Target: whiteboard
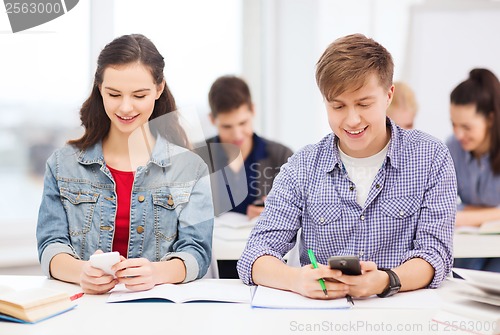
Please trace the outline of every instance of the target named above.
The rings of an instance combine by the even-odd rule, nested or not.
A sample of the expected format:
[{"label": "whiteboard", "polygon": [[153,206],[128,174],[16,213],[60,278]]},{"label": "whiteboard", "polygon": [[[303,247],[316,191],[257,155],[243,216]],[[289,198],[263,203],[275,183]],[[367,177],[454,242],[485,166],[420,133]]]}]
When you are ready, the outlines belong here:
[{"label": "whiteboard", "polygon": [[425,131],[442,140],[452,135],[452,130],[449,114],[449,97],[452,90],[462,81],[467,79],[469,71],[476,67],[488,68],[500,78],[500,2],[474,0],[472,1],[451,1],[426,3],[412,7],[411,11],[406,63],[402,72],[404,76],[403,80],[409,83],[414,90],[418,101],[419,110],[415,124],[416,128]]}]

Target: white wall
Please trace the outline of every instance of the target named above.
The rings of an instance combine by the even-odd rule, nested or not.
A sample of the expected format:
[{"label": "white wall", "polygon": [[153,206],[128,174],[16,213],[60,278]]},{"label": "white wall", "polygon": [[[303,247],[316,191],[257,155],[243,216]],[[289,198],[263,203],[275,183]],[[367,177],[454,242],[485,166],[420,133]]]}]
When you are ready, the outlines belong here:
[{"label": "white wall", "polygon": [[411,31],[409,37],[409,46],[407,62],[404,67],[406,80],[414,89],[419,101],[419,112],[415,126],[443,140],[452,134],[452,129],[449,117],[449,97],[451,92],[459,83],[467,78],[471,68],[482,67],[492,70],[496,75],[500,75],[500,46],[498,34],[500,30],[500,3],[478,0],[474,1],[447,1],[426,3],[411,9]]}]

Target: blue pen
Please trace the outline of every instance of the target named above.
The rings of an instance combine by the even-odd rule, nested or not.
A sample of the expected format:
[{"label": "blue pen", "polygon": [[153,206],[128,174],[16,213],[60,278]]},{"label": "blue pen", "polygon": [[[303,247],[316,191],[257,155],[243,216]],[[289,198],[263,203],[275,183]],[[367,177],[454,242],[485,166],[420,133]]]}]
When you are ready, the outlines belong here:
[{"label": "blue pen", "polygon": [[[315,269],[318,268],[317,260],[316,259],[314,253],[312,249],[308,249],[308,255],[311,262],[311,263]],[[323,278],[321,278],[318,280],[323,291],[326,297],[327,295],[328,297],[328,292],[326,288],[325,282]]]}]

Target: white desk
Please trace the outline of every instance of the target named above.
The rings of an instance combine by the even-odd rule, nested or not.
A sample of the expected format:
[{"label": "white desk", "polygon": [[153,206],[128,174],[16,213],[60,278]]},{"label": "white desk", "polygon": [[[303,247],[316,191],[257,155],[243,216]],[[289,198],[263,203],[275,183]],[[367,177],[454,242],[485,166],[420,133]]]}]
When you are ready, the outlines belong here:
[{"label": "white desk", "polygon": [[[156,302],[106,304],[107,294],[102,295],[85,295],[77,300],[78,304],[76,309],[34,325],[19,324],[0,321],[0,335],[60,335],[117,334],[121,335],[152,334],[277,334],[357,334],[430,334],[434,335],[443,334],[443,326],[431,320],[437,310],[435,305],[430,309],[391,309],[385,308],[371,309],[327,310],[283,310],[253,309],[247,304],[217,303],[190,303],[180,304]],[[81,291],[78,286],[36,276],[0,276],[0,284],[18,288],[38,287],[43,286],[67,291],[71,294]],[[447,334],[464,334],[457,331],[448,330]]]},{"label": "white desk", "polygon": [[454,258],[490,257],[500,257],[500,235],[489,235],[467,234],[454,234]]}]

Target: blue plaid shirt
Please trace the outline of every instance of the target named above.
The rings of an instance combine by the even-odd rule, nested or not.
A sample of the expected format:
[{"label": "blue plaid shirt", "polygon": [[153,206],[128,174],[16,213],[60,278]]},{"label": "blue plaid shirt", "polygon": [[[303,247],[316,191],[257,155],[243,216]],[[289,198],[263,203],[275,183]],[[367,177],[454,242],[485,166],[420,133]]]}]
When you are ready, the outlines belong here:
[{"label": "blue plaid shirt", "polygon": [[350,181],[341,161],[337,147],[338,138],[332,133],[316,144],[308,146],[293,155],[283,167],[274,182],[263,212],[251,234],[237,267],[240,278],[247,284],[252,284],[252,266],[255,260],[264,255],[271,255],[280,259],[295,245],[298,230],[302,228],[300,247],[300,261],[302,265],[310,264],[306,250],[312,248],[319,263],[326,264],[331,255],[358,255],[361,260],[372,261],[382,268],[394,268],[413,258],[423,258],[435,268],[435,274],[429,288],[437,288],[450,272],[452,264],[452,241],[456,207],[457,188],[453,161],[447,148],[442,142],[418,130],[403,130],[388,119],[388,125],[391,129],[391,139],[386,158],[373,183],[363,208],[356,201],[356,185]]}]

